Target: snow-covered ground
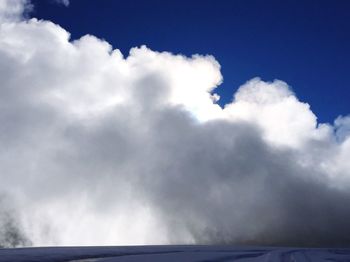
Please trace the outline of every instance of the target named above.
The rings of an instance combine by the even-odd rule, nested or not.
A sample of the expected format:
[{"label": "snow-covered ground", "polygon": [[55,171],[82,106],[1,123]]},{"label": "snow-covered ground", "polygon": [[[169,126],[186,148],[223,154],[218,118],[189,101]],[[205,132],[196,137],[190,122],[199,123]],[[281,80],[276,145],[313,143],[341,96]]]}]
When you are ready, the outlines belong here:
[{"label": "snow-covered ground", "polygon": [[125,262],[142,261],[165,261],[169,262],[178,261],[190,262],[195,261],[218,261],[222,262],[227,261],[235,261],[248,262],[261,261],[272,262],[276,261],[287,262],[333,261],[337,261],[341,262],[350,261],[350,249],[330,248],[317,249],[291,248],[275,248],[253,247],[212,246],[130,246],[126,247],[55,247],[33,248],[0,249],[0,262],[33,262],[37,261],[44,262],[52,261],[57,262],[61,261],[74,262],[117,262],[121,261]]}]

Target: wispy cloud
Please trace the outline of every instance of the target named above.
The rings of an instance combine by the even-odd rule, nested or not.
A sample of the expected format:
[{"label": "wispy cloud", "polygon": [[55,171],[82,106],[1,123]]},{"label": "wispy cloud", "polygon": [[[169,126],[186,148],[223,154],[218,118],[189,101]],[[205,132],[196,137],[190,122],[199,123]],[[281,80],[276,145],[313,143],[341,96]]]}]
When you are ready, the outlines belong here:
[{"label": "wispy cloud", "polygon": [[65,6],[68,7],[70,3],[70,0],[51,0],[55,3],[60,4]]}]

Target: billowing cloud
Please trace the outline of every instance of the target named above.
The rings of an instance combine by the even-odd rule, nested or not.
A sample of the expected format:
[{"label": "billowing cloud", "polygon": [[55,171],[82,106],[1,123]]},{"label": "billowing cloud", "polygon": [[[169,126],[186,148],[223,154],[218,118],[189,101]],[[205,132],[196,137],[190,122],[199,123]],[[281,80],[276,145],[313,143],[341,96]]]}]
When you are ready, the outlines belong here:
[{"label": "billowing cloud", "polygon": [[71,42],[69,33],[54,23],[35,19],[23,20],[20,15],[26,2],[17,0],[18,7],[12,9],[8,1],[0,1],[0,124],[0,192],[5,200],[0,202],[0,232],[15,232],[17,237],[6,243],[0,238],[0,245],[101,245],[105,244],[234,243],[294,245],[337,245],[350,244],[350,211],[347,207],[350,199],[350,146],[349,117],[338,117],[333,124],[320,124],[308,105],[297,98],[287,83],[279,80],[268,82],[255,78],[242,85],[234,95],[232,101],[223,108],[218,105],[215,90],[222,81],[219,64],[214,57],[197,55],[187,57],[166,52],[156,52],[144,46],[131,49],[127,58],[106,42],[89,34]]},{"label": "billowing cloud", "polygon": [[30,4],[29,0],[1,0],[0,3],[0,22],[4,22],[17,21],[21,20],[26,13],[32,9],[32,5]]}]

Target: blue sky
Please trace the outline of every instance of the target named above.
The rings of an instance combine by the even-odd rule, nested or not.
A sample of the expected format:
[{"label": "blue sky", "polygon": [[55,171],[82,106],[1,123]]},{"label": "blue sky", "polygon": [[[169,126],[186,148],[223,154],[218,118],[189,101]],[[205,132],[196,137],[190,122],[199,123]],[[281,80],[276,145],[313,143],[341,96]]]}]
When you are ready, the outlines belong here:
[{"label": "blue sky", "polygon": [[221,96],[221,105],[231,101],[233,92],[243,83],[253,77],[258,76],[265,80],[281,79],[290,85],[301,100],[309,103],[320,122],[331,122],[339,115],[346,115],[350,112],[348,103],[350,80],[348,73],[350,66],[350,1],[257,1],[253,0],[223,1],[206,0],[202,1],[162,1],[158,0],[142,1],[131,0],[127,1],[105,0],[101,1],[79,0],[71,0],[68,8],[54,4],[50,1],[33,1],[35,9],[32,15],[39,18],[47,19],[59,24],[71,33],[73,39],[88,33],[104,39],[127,55],[130,48],[144,44],[154,50],[192,55],[196,53],[214,55],[221,65],[224,82],[217,91]]}]

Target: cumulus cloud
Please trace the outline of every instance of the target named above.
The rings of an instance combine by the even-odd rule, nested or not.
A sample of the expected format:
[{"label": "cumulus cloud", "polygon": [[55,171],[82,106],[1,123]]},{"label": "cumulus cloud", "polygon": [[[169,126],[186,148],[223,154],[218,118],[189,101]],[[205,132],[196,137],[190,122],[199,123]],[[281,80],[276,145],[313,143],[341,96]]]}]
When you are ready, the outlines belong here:
[{"label": "cumulus cloud", "polygon": [[187,57],[166,52],[156,52],[145,46],[132,48],[127,58],[106,42],[91,35],[72,41],[68,32],[52,22],[34,19],[20,20],[26,2],[22,1],[16,11],[12,11],[8,1],[1,0],[0,5],[1,15],[12,12],[14,19],[1,19],[0,34],[0,171],[1,177],[0,192],[7,200],[0,203],[0,229],[5,222],[1,214],[6,213],[17,233],[16,245],[70,245],[208,243],[299,245],[348,245],[350,241],[350,210],[346,207],[350,199],[350,168],[348,160],[350,155],[349,117],[338,117],[333,124],[320,124],[307,103],[300,102],[287,83],[277,80],[268,83],[256,77],[242,85],[233,96],[232,102],[222,108],[216,102],[218,98],[214,91],[222,81],[219,64],[214,57],[197,55]]},{"label": "cumulus cloud", "polygon": [[4,22],[17,21],[21,20],[24,14],[32,9],[32,5],[30,4],[29,0],[1,0],[0,3],[0,22]]}]

